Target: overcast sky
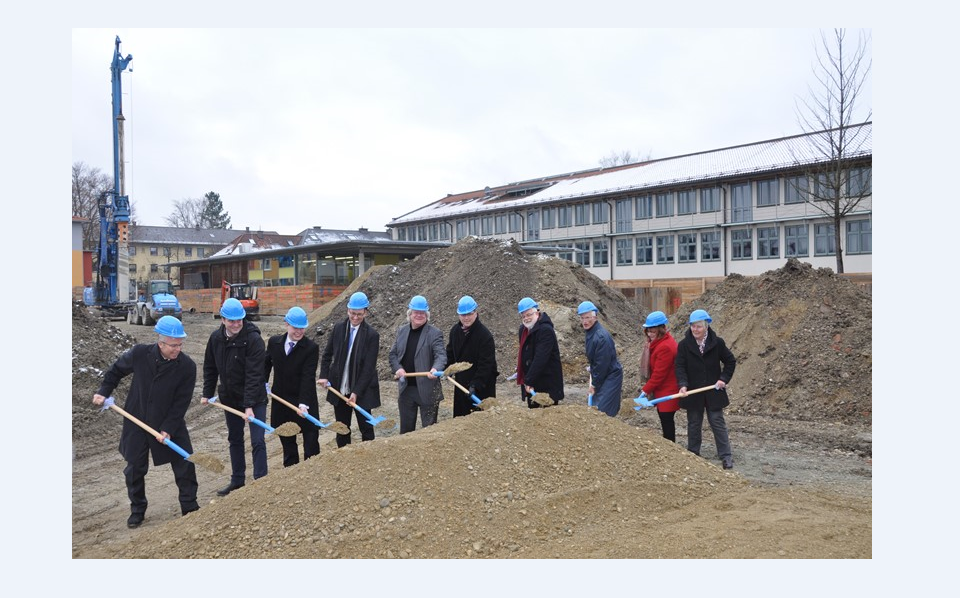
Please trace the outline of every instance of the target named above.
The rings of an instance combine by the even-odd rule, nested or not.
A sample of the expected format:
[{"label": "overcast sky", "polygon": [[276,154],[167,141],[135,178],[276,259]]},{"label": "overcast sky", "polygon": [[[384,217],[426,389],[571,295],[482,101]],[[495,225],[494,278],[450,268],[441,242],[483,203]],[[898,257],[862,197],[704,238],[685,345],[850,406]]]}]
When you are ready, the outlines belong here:
[{"label": "overcast sky", "polygon": [[[72,157],[113,176],[110,65],[117,35],[134,71],[123,74],[123,110],[126,121],[126,188],[141,224],[164,225],[174,201],[218,191],[235,228],[252,227],[293,235],[307,227],[383,229],[389,220],[447,195],[520,180],[597,167],[601,158],[626,149],[640,156],[667,157],[800,133],[795,100],[808,96],[819,33],[816,29],[677,30],[613,29],[394,30],[122,29],[74,29],[72,45]],[[862,114],[871,108],[870,85],[866,86]]]}]

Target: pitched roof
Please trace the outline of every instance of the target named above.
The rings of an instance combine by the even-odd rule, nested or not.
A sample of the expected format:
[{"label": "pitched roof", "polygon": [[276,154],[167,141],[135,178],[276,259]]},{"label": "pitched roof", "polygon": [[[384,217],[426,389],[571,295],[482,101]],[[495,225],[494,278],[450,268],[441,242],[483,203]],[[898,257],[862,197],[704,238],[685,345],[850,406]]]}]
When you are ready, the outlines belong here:
[{"label": "pitched roof", "polygon": [[129,228],[129,239],[131,243],[151,243],[177,245],[210,245],[223,246],[237,237],[239,231],[232,229],[211,229],[132,225]]},{"label": "pitched roof", "polygon": [[275,232],[247,231],[236,236],[224,247],[213,255],[215,256],[230,255],[237,253],[246,253],[294,247],[300,244],[301,237],[297,235],[282,235]]}]

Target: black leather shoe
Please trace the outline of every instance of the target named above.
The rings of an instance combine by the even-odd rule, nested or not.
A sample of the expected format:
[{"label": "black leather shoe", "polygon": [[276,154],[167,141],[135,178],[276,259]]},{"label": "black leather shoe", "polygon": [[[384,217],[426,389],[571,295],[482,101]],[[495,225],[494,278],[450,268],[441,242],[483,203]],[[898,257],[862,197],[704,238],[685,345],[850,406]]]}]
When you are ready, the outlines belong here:
[{"label": "black leather shoe", "polygon": [[200,508],[197,506],[184,510],[182,510],[182,515],[184,516],[188,514],[199,510],[199,509]]},{"label": "black leather shoe", "polygon": [[732,469],[733,467],[733,463],[732,458],[728,457],[723,459],[723,464],[722,462],[723,469]]},{"label": "black leather shoe", "polygon": [[127,521],[127,526],[132,529],[136,528],[140,526],[144,520],[144,513],[132,513]]},{"label": "black leather shoe", "polygon": [[225,496],[237,489],[242,488],[245,484],[235,484],[231,482],[229,485],[217,491],[217,496]]}]

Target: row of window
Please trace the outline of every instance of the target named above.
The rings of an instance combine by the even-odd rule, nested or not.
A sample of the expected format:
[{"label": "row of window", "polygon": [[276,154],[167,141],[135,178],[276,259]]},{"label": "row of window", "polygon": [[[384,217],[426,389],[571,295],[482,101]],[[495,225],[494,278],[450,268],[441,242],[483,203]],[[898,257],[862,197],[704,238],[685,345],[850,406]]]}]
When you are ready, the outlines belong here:
[{"label": "row of window", "polygon": [[[676,263],[711,262],[720,260],[721,231],[643,236],[635,238],[615,239],[615,262],[617,266]],[[755,254],[758,259],[771,259],[783,257],[810,257],[810,224],[756,227],[756,240],[752,228],[731,230],[730,256],[731,260],[752,260]],[[564,244],[556,256],[589,267],[609,266],[609,239]],[[872,228],[870,220],[855,220],[846,222],[846,254],[851,255],[872,253]],[[835,228],[833,224],[813,224],[813,256],[830,256],[836,253]]]},{"label": "row of window", "polygon": [[[149,246],[148,251],[150,256],[158,256],[161,254],[166,257],[171,257],[172,253],[172,247],[165,247]],[[184,257],[193,257],[194,248],[188,246],[186,247],[181,247]],[[130,245],[128,248],[128,256],[137,256],[137,245]],[[196,257],[200,258],[204,257],[204,247],[196,247]]]},{"label": "row of window", "polygon": [[[165,264],[164,265],[160,265],[153,263],[149,265],[149,269],[150,273],[156,273],[162,270],[162,271],[168,274],[170,270],[170,266]],[[129,274],[136,274],[138,270],[138,267],[136,263],[129,263]]]}]

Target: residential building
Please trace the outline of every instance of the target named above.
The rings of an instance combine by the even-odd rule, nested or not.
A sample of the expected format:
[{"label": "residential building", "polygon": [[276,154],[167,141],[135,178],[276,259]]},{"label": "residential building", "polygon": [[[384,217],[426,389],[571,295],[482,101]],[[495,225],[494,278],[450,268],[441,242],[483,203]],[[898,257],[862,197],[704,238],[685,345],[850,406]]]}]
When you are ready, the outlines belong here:
[{"label": "residential building", "polygon": [[239,231],[230,229],[181,228],[177,227],[145,226],[130,224],[129,229],[128,247],[129,265],[129,278],[132,286],[143,288],[148,280],[169,279],[176,285],[181,285],[179,269],[170,266],[176,262],[213,255],[238,236]]},{"label": "residential building", "polygon": [[74,300],[82,299],[83,288],[92,285],[92,252],[83,250],[83,224],[89,220],[74,216],[72,221],[72,296]]}]

